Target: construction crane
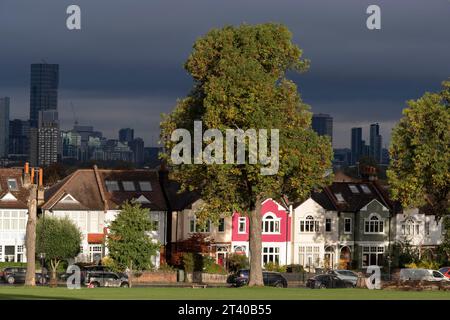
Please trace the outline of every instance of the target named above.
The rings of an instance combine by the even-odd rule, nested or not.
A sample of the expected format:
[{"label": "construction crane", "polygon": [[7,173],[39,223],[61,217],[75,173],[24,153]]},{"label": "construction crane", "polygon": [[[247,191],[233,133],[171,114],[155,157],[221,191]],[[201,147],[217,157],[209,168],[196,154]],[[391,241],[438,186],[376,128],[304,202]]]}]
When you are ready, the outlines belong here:
[{"label": "construction crane", "polygon": [[73,113],[74,125],[78,125],[78,121],[76,115],[74,105],[71,101],[70,103],[72,112]]}]

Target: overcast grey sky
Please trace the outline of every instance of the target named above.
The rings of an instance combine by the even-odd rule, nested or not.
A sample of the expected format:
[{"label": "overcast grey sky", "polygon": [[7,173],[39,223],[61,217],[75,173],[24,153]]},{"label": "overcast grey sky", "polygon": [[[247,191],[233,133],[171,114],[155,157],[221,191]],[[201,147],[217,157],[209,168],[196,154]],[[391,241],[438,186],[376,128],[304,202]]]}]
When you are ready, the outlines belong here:
[{"label": "overcast grey sky", "polygon": [[[174,107],[176,100],[189,92],[191,80],[182,67],[191,50],[193,42],[210,29],[228,24],[275,22],[286,24],[293,33],[295,42],[303,49],[305,57],[311,60],[311,68],[307,74],[291,76],[298,85],[304,101],[312,106],[312,111],[328,113],[334,117],[334,147],[349,146],[350,128],[354,126],[365,126],[365,135],[371,122],[380,122],[384,143],[388,143],[391,128],[399,119],[406,100],[419,97],[426,91],[439,90],[440,82],[450,76],[450,0],[444,0],[230,0],[37,0],[0,0],[0,96],[11,96],[11,118],[29,118],[29,65],[43,60],[60,64],[59,110],[63,129],[69,129],[75,120],[69,102],[74,104],[77,118],[81,124],[92,124],[107,136],[115,137],[120,127],[132,127],[150,146],[158,139],[160,112],[168,112]],[[71,4],[80,5],[82,12],[82,31],[69,31],[66,27],[66,8]],[[381,6],[382,30],[371,31],[366,28],[366,9],[371,3]]]}]

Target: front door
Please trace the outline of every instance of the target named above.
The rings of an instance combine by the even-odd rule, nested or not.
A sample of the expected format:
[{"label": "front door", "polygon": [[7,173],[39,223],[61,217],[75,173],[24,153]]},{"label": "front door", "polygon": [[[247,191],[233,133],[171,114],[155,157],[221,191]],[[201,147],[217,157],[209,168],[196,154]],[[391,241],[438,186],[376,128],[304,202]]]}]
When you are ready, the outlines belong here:
[{"label": "front door", "polygon": [[328,252],[324,254],[324,264],[325,268],[332,269],[333,269],[334,263],[334,253]]}]

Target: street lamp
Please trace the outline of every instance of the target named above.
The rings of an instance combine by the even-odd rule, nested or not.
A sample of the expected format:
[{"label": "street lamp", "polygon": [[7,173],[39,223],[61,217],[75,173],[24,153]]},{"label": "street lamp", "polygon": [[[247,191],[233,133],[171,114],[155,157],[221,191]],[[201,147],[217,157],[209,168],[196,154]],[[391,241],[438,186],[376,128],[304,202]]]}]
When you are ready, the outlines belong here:
[{"label": "street lamp", "polygon": [[44,253],[40,253],[39,255],[41,267],[41,272],[44,277],[44,267],[46,254]]}]

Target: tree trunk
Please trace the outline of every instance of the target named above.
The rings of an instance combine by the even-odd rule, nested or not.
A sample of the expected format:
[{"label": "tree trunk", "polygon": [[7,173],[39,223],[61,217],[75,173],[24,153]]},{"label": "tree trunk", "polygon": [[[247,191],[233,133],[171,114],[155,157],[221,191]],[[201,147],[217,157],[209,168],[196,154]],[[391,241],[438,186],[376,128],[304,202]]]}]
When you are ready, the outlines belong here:
[{"label": "tree trunk", "polygon": [[59,265],[60,261],[56,259],[51,259],[51,262],[50,260],[52,270],[50,282],[50,286],[53,287],[57,287],[57,269]]},{"label": "tree trunk", "polygon": [[249,239],[250,259],[250,263],[249,286],[263,286],[262,263],[262,243],[261,239],[262,229],[261,204],[261,200],[258,195],[255,205],[255,209],[251,211],[249,219],[250,223],[249,230]]},{"label": "tree trunk", "polygon": [[25,286],[35,286],[35,276],[36,272],[35,267],[35,260],[36,230],[37,208],[37,198],[36,200],[37,193],[37,189],[35,185],[30,186],[30,193],[28,203],[28,219],[26,229],[26,246],[27,268],[25,282]]}]

